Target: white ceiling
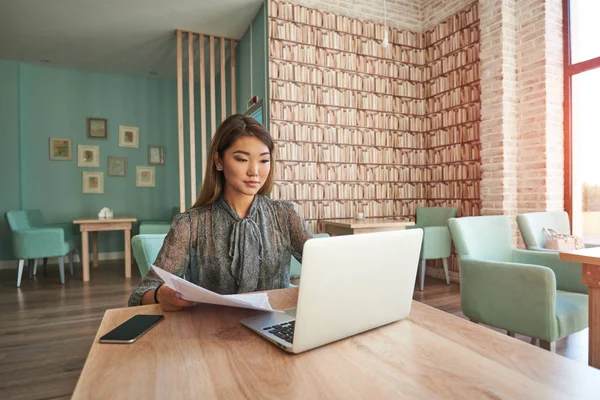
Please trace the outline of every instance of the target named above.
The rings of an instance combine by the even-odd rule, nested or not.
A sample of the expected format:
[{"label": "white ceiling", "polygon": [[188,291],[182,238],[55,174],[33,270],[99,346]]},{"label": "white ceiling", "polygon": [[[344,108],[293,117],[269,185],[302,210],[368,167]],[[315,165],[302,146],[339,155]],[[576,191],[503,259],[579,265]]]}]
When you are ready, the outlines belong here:
[{"label": "white ceiling", "polygon": [[32,63],[40,63],[40,59],[50,60],[46,65],[122,74],[149,75],[150,71],[156,71],[159,77],[172,77],[175,73],[176,48],[175,43],[175,30],[180,29],[237,39],[241,38],[262,5],[264,0],[0,0],[0,58],[17,60]]}]

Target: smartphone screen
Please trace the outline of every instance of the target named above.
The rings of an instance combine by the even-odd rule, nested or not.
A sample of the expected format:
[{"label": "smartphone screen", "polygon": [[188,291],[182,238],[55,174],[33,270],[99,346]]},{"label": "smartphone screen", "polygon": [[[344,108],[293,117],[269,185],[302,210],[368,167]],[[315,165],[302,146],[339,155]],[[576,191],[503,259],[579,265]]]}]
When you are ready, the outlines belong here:
[{"label": "smartphone screen", "polygon": [[133,343],[138,338],[159,322],[163,320],[164,316],[162,315],[136,315],[123,323],[100,338],[100,342],[105,343]]}]

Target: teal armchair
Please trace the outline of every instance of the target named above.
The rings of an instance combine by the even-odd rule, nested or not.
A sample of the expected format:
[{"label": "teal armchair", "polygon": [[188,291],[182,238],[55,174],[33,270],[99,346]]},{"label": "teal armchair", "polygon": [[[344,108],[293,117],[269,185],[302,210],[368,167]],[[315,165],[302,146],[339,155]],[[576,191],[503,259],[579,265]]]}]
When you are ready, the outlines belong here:
[{"label": "teal armchair", "polygon": [[170,229],[173,217],[179,213],[179,206],[173,206],[171,212],[171,220],[144,220],[140,221],[139,226],[139,235],[148,234],[167,234]]},{"label": "teal armchair", "polygon": [[[548,228],[553,229],[557,232],[563,234],[571,234],[570,224],[568,214],[564,211],[558,211],[554,212],[543,212],[525,213],[517,215],[517,221],[520,232],[525,244],[529,250],[545,251],[556,252],[556,250],[546,249],[546,243],[547,235],[544,231],[544,228]],[[598,247],[598,245],[590,244],[585,244],[585,247]]]},{"label": "teal armchair", "polygon": [[416,224],[406,228],[411,229],[419,228],[423,229],[423,239],[420,256],[421,261],[420,280],[420,290],[423,291],[426,268],[426,260],[437,259],[442,259],[442,261],[447,285],[450,283],[448,268],[448,258],[451,253],[451,238],[447,226],[447,222],[449,218],[455,218],[457,214],[457,209],[452,207],[418,207],[416,211]]},{"label": "teal armchair", "polygon": [[133,254],[142,278],[149,272],[151,266],[156,259],[166,237],[166,233],[164,234],[143,234],[137,235],[132,238],[132,246]]},{"label": "teal armchair", "polygon": [[58,257],[61,284],[64,284],[64,267],[63,256],[68,255],[71,275],[73,274],[73,252],[76,248],[73,231],[73,227],[67,224],[47,225],[43,224],[43,217],[39,210],[21,210],[17,211],[10,211],[4,214],[11,231],[12,238],[13,256],[19,260],[17,282],[17,287],[20,287],[25,260],[28,260],[30,280],[33,274],[33,265],[36,259],[43,258],[45,263],[48,257]]},{"label": "teal armchair", "polygon": [[512,249],[511,224],[508,216],[484,216],[449,219],[448,224],[460,262],[461,304],[463,314],[473,321],[483,323],[506,330],[511,334],[518,333],[532,337],[532,341],[539,339],[543,348],[550,349],[553,342],[586,328],[588,324],[588,306],[587,289],[581,282],[581,264],[572,263],[559,260],[556,253]]}]

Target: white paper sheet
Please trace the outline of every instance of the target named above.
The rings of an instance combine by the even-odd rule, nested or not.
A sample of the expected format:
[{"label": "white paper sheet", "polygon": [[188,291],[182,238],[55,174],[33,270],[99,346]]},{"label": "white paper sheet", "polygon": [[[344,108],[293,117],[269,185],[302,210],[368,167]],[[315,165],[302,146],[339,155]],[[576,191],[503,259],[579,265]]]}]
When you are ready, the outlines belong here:
[{"label": "white paper sheet", "polygon": [[167,286],[181,293],[183,299],[188,301],[212,304],[274,312],[283,312],[283,311],[271,309],[267,293],[254,293],[230,295],[221,295],[208,290],[194,284],[153,265],[152,266],[153,270],[157,273]]}]

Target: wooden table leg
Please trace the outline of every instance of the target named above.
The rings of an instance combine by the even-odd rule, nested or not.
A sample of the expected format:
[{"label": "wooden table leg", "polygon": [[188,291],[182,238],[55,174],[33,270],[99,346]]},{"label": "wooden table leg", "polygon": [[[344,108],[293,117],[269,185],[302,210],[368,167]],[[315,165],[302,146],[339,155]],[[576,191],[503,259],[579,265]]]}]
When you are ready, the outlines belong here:
[{"label": "wooden table leg", "polygon": [[92,238],[93,256],[93,267],[96,268],[98,267],[98,232],[94,231],[93,233],[92,231]]},{"label": "wooden table leg", "polygon": [[125,245],[124,249],[125,257],[125,277],[127,278],[131,278],[131,229],[125,229],[124,232]]},{"label": "wooden table leg", "polygon": [[600,328],[600,305],[600,287],[589,287],[589,293],[588,297],[589,307],[588,314],[589,312],[589,337],[588,364],[593,367],[600,368]]},{"label": "wooden table leg", "polygon": [[87,231],[82,231],[82,255],[81,253],[82,259],[82,267],[83,281],[86,282],[90,280],[89,259],[89,236]]},{"label": "wooden table leg", "polygon": [[588,363],[591,367],[600,368],[600,266],[589,264],[583,264],[583,268],[582,272],[583,278],[583,282],[588,288],[588,312],[589,338]]}]

